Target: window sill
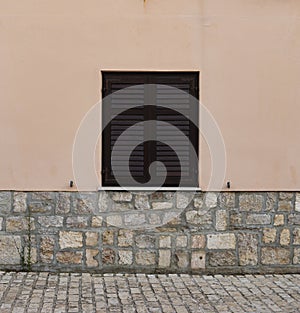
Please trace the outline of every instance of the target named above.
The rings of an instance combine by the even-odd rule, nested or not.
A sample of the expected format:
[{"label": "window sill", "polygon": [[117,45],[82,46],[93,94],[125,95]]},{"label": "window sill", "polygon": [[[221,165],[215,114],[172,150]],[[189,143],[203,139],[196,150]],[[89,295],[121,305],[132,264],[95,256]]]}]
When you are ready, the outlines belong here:
[{"label": "window sill", "polygon": [[199,187],[143,187],[145,188],[137,187],[120,187],[116,186],[112,187],[107,186],[105,187],[100,187],[99,186],[98,191],[199,191],[197,192],[201,191],[201,188]]}]

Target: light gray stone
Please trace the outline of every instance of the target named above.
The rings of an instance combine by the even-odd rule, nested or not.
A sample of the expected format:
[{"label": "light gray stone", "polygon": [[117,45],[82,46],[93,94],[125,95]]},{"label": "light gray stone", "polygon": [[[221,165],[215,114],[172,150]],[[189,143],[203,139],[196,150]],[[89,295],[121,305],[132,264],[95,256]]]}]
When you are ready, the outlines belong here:
[{"label": "light gray stone", "polygon": [[239,233],[237,239],[238,237],[238,247],[239,261],[239,265],[244,266],[248,265],[250,266],[257,265],[258,263],[258,235],[253,233]]},{"label": "light gray stone", "polygon": [[104,191],[100,191],[102,192],[99,192],[99,196],[98,203],[99,212],[104,212],[109,211],[111,207],[112,201],[108,193]]},{"label": "light gray stone", "polygon": [[77,214],[88,214],[97,213],[98,210],[97,205],[97,198],[95,193],[84,193],[82,192],[78,194],[77,202],[75,210],[76,215]]},{"label": "light gray stone", "polygon": [[130,202],[132,199],[132,194],[129,192],[113,192],[111,196],[112,200],[118,202]]},{"label": "light gray stone", "polygon": [[8,192],[0,191],[0,214],[6,214],[10,212],[11,210],[12,201],[11,196],[11,192]]},{"label": "light gray stone", "polygon": [[205,251],[193,251],[191,257],[191,266],[192,270],[199,269],[205,269]]},{"label": "light gray stone", "polygon": [[195,248],[199,249],[200,248],[205,248],[206,238],[205,240],[205,235],[201,234],[199,235],[192,235],[191,238],[191,248],[195,249]]},{"label": "light gray stone", "polygon": [[158,265],[159,267],[163,267],[166,268],[170,266],[171,260],[171,251],[169,250],[159,250],[159,261]]},{"label": "light gray stone", "polygon": [[45,228],[54,227],[62,227],[63,225],[63,217],[59,216],[42,216],[38,217],[38,222],[41,226],[42,227],[47,227]]},{"label": "light gray stone", "polygon": [[186,251],[177,251],[175,254],[175,256],[177,263],[178,268],[182,268],[187,269],[189,266],[189,253]]},{"label": "light gray stone", "polygon": [[135,262],[139,265],[147,266],[154,265],[155,265],[156,261],[156,254],[154,251],[144,250],[140,250],[136,253],[135,258]]},{"label": "light gray stone", "polygon": [[13,211],[16,213],[25,213],[27,208],[27,201],[26,203],[27,197],[27,193],[23,192],[14,192],[13,197]]},{"label": "light gray stone", "polygon": [[86,249],[86,261],[87,267],[98,267],[99,264],[97,259],[96,258],[96,257],[99,253],[100,252],[96,249]]},{"label": "light gray stone", "polygon": [[293,244],[296,245],[300,245],[300,229],[299,227],[295,227],[297,228],[294,228],[293,233]]},{"label": "light gray stone", "polygon": [[227,211],[225,210],[217,210],[216,213],[216,230],[218,231],[222,231],[226,230],[227,226]]},{"label": "light gray stone", "polygon": [[296,212],[300,212],[300,194],[298,191],[296,194],[295,206],[295,210]]},{"label": "light gray stone", "polygon": [[176,237],[176,247],[187,247],[187,236],[185,235],[180,235]]},{"label": "light gray stone", "polygon": [[249,214],[246,218],[246,224],[251,225],[270,225],[271,223],[271,215],[267,214]]},{"label": "light gray stone", "polygon": [[164,236],[160,236],[159,239],[159,247],[162,248],[171,248],[171,236],[165,235]]},{"label": "light gray stone", "polygon": [[176,195],[176,207],[179,209],[185,209],[191,202],[193,198],[194,194],[195,193],[185,192],[177,192]]},{"label": "light gray stone", "polygon": [[78,248],[82,247],[83,243],[83,235],[81,232],[69,231],[60,231],[59,234],[59,244],[61,249],[70,248]]},{"label": "light gray stone", "polygon": [[152,204],[152,208],[155,210],[165,210],[173,208],[173,203],[171,202],[153,202]]},{"label": "light gray stone", "polygon": [[44,263],[48,263],[52,262],[53,258],[55,242],[55,240],[53,236],[43,236],[40,241],[40,257],[42,262]]},{"label": "light gray stone", "polygon": [[235,249],[236,243],[236,239],[234,234],[232,233],[221,233],[217,234],[211,234],[207,235],[207,248],[210,249]]},{"label": "light gray stone", "polygon": [[254,212],[258,212],[262,211],[263,205],[263,196],[256,193],[243,193],[239,195],[239,202],[240,210],[243,211]]},{"label": "light gray stone", "polygon": [[133,213],[131,214],[127,213],[124,218],[125,222],[125,225],[130,226],[137,226],[142,225],[146,223],[146,219],[145,214],[139,213]]},{"label": "light gray stone", "polygon": [[211,227],[213,221],[211,212],[207,211],[198,211],[192,210],[194,211],[190,211],[186,212],[186,219],[189,224],[197,225],[200,226],[200,225],[204,227],[201,228],[207,229]]},{"label": "light gray stone", "polygon": [[70,212],[71,202],[71,197],[69,192],[59,192],[58,195],[58,199],[56,211],[57,214],[66,214]]},{"label": "light gray stone", "polygon": [[235,192],[221,192],[219,195],[219,199],[220,207],[225,209],[229,208],[230,209],[235,207]]},{"label": "light gray stone", "polygon": [[119,264],[122,265],[131,265],[133,262],[133,254],[131,250],[119,250],[118,252],[119,260]]},{"label": "light gray stone", "polygon": [[135,208],[138,210],[149,210],[150,208],[149,197],[146,195],[135,195]]},{"label": "light gray stone", "polygon": [[217,206],[217,194],[215,193],[209,192],[205,194],[205,204],[207,208],[213,208]]},{"label": "light gray stone", "polygon": [[281,265],[285,265],[290,263],[290,251],[288,248],[270,247],[262,247],[261,252],[261,263],[266,265],[277,264]]},{"label": "light gray stone", "polygon": [[144,234],[136,236],[135,241],[136,246],[140,248],[154,248],[155,246],[156,239],[155,236],[151,235],[145,235]]},{"label": "light gray stone", "polygon": [[67,217],[66,222],[67,228],[84,228],[88,227],[88,225],[89,217],[85,216],[73,216],[71,217]]},{"label": "light gray stone", "polygon": [[7,265],[20,264],[21,260],[21,240],[20,236],[14,236],[0,235],[0,264]]},{"label": "light gray stone", "polygon": [[123,247],[125,247],[132,246],[133,242],[133,231],[130,230],[120,229],[118,233],[118,246]]}]

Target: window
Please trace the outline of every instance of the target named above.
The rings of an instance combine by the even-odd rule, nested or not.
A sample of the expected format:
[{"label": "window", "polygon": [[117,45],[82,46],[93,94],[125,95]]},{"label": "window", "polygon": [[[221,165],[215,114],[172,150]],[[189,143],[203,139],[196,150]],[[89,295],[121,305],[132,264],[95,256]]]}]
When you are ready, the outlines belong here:
[{"label": "window", "polygon": [[[122,185],[132,187],[151,182],[154,187],[164,178],[164,182],[158,186],[170,187],[185,186],[198,187],[198,103],[192,105],[192,99],[199,99],[199,72],[116,72],[108,71],[102,73],[102,95],[103,101],[102,114],[104,129],[102,135],[102,186],[118,186],[119,178],[122,177]],[[182,140],[182,136],[175,136],[174,127],[181,132],[186,140]],[[149,169],[151,163],[154,168],[150,178]],[[195,118],[197,123],[191,121],[191,117]],[[193,148],[196,153],[191,153]],[[152,120],[152,124],[146,123]],[[129,128],[134,125],[134,129]]]}]

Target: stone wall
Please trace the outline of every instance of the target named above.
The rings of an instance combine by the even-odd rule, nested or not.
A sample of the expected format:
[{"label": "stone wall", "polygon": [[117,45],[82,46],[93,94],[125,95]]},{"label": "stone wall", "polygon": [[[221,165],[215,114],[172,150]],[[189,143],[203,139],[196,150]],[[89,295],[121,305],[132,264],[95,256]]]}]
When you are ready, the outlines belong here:
[{"label": "stone wall", "polygon": [[198,192],[194,195],[187,193],[158,192],[151,194],[141,192],[133,194],[124,192],[97,192],[93,193],[61,192],[8,192],[0,192],[0,269],[68,271],[117,272],[174,272],[237,273],[300,272],[300,193],[288,192],[264,192],[250,193],[242,192],[204,193]]}]

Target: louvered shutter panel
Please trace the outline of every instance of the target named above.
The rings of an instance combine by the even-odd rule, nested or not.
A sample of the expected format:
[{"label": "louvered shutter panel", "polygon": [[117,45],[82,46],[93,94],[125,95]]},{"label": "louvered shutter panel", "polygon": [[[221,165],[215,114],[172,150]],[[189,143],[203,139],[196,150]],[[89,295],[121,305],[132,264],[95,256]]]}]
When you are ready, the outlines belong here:
[{"label": "louvered shutter panel", "polygon": [[[167,168],[168,175],[164,186],[177,186],[181,177],[181,185],[192,186],[197,186],[197,160],[191,157],[192,141],[197,150],[198,144],[198,133],[191,126],[188,116],[198,114],[190,105],[189,93],[197,97],[198,73],[167,73],[163,72],[149,73],[145,72],[133,73],[125,73],[109,72],[103,75],[104,96],[111,94],[110,101],[104,109],[104,119],[110,119],[111,123],[104,135],[102,142],[103,160],[102,164],[103,170],[103,185],[117,185],[112,172],[111,163],[112,160],[120,176],[126,167],[128,157],[131,153],[130,171],[133,177],[140,183],[147,181],[147,170],[150,163],[155,160],[162,162]],[[156,129],[152,130],[160,141],[143,144],[144,138],[143,134],[145,130],[141,126],[133,132],[128,131],[128,134],[118,146],[119,155],[111,160],[111,154],[113,146],[120,135],[130,126],[148,119],[157,119]],[[171,125],[175,126],[185,134],[186,138],[175,138]],[[155,91],[150,93],[151,97],[147,99],[147,86],[145,90],[144,84],[155,84]],[[163,175],[164,167],[156,166],[156,173],[158,177]],[[119,108],[123,111],[133,106],[137,107],[117,115]],[[131,144],[137,147],[132,151],[128,151]],[[171,143],[174,151],[169,147],[164,143]],[[150,103],[154,106],[143,106],[144,103]],[[182,115],[175,112],[179,108]],[[180,165],[178,154],[182,160]],[[171,111],[161,106],[167,106]],[[124,172],[124,177],[129,173]]]},{"label": "louvered shutter panel", "polygon": [[[142,126],[136,126],[134,131],[127,128],[145,120],[144,119],[144,87],[142,84],[132,86],[132,83],[120,82],[111,82],[108,86],[107,95],[108,95],[104,114],[106,121],[110,121],[106,131],[106,136],[103,137],[103,143],[102,148],[107,156],[106,161],[102,163],[104,178],[105,178],[104,185],[117,185],[113,173],[111,164],[114,162],[114,170],[116,170],[120,176],[126,178],[128,174],[126,170],[126,166],[128,162],[128,157],[131,151],[127,150],[129,146],[137,146],[132,157],[131,156],[132,163],[130,167],[131,174],[137,179],[144,176],[144,146],[139,144],[144,142],[144,130]],[[116,141],[126,130],[129,133],[119,141],[117,155],[112,156],[112,152]],[[132,110],[132,106],[136,107]]]}]

